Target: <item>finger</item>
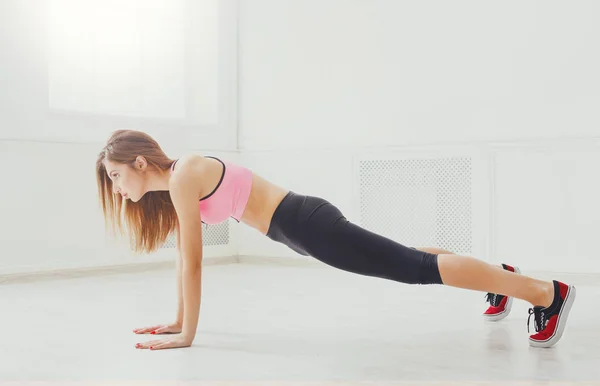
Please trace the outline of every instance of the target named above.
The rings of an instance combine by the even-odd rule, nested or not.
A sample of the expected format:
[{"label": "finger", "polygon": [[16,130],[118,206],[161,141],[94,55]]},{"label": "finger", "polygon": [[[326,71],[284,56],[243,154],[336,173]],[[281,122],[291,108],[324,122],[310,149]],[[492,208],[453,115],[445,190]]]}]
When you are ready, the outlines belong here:
[{"label": "finger", "polygon": [[171,325],[164,325],[162,326],[156,330],[151,332],[151,334],[177,334],[181,332],[181,328],[177,326]]},{"label": "finger", "polygon": [[150,350],[158,350],[172,348],[176,347],[176,343],[173,341],[164,341],[166,342],[162,342],[155,344],[153,344],[149,346]]},{"label": "finger", "polygon": [[136,345],[136,349],[148,349],[153,345],[156,343],[137,343]]},{"label": "finger", "polygon": [[156,326],[146,327],[142,328],[134,329],[134,333],[141,334],[148,333],[157,329],[163,327],[163,325],[154,325]]},{"label": "finger", "polygon": [[136,348],[143,349],[147,349],[151,346],[153,346],[159,344],[163,342],[163,340],[152,340],[154,341],[150,341],[136,344]]},{"label": "finger", "polygon": [[169,328],[168,326],[162,326],[150,332],[152,334],[159,334],[168,332]]},{"label": "finger", "polygon": [[149,327],[145,329],[144,329],[143,333],[151,333],[151,332],[156,330],[157,329],[164,327],[164,325],[154,325],[156,326]]},{"label": "finger", "polygon": [[159,324],[157,325],[149,326],[142,329],[140,329],[146,332],[152,331],[165,326],[164,324]]}]

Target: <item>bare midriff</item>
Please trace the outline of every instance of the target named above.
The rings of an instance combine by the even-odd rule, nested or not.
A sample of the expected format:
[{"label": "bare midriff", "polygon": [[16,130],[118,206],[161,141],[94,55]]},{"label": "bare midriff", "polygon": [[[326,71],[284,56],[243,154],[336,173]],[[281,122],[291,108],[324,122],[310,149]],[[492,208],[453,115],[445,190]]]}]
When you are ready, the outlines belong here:
[{"label": "bare midriff", "polygon": [[256,229],[262,233],[267,234],[274,213],[277,207],[289,191],[288,190],[276,185],[265,179],[253,173],[251,193],[241,219],[242,222]]}]

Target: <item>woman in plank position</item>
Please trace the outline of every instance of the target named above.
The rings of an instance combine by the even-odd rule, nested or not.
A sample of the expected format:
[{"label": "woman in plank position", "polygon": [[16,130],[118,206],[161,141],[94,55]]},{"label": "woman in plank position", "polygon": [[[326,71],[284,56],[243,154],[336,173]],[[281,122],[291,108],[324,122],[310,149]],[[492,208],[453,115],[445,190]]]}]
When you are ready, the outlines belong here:
[{"label": "woman in plank position", "polygon": [[529,345],[537,347],[550,347],[561,339],[576,292],[574,287],[558,281],[541,281],[520,274],[517,268],[507,265],[495,266],[472,257],[458,255],[438,248],[411,248],[362,228],[346,219],[335,205],[320,197],[303,195],[276,185],[240,165],[213,157],[190,154],[175,160],[169,158],[154,139],[145,133],[133,130],[117,130],[111,136],[97,158],[96,173],[100,200],[106,221],[119,229],[128,231],[136,251],[150,252],[156,250],[172,232],[176,232],[179,255],[177,262],[178,294],[178,312],[172,323],[133,330],[139,334],[173,334],[165,338],[137,344],[137,348],[161,349],[191,346],[196,333],[201,300],[202,254],[202,223],[215,224],[232,218],[254,228],[274,241],[282,243],[300,254],[313,257],[331,266],[357,274],[372,276],[408,284],[437,284],[485,292],[490,305],[483,315],[490,320],[500,320],[509,314],[514,297],[530,302],[529,316],[533,315],[536,333],[529,337]]}]

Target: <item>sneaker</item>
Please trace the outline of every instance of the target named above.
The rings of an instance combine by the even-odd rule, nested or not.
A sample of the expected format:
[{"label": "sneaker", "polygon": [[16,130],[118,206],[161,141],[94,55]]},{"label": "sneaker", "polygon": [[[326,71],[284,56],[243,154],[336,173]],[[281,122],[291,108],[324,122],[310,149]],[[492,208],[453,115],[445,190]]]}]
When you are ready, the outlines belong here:
[{"label": "sneaker", "polygon": [[[513,298],[504,295],[492,293],[487,293],[486,297],[486,301],[490,303],[489,308],[485,311],[483,315],[486,320],[491,321],[498,321],[503,319],[508,316],[512,308]],[[504,264],[501,266],[506,270],[517,273],[521,273],[518,267],[515,267]]]},{"label": "sneaker", "polygon": [[553,346],[561,339],[567,320],[570,311],[576,295],[575,287],[554,280],[554,299],[552,304],[546,308],[539,306],[535,306],[529,309],[529,317],[527,323],[529,333],[529,324],[531,316],[534,315],[534,323],[536,334],[530,336],[529,340],[530,346],[547,348]]}]

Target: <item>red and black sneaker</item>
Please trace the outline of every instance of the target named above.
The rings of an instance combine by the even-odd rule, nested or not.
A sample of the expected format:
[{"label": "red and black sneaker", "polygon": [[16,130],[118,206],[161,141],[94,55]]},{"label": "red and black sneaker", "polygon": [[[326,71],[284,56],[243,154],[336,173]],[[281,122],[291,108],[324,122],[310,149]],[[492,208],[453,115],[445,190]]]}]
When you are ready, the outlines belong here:
[{"label": "red and black sneaker", "polygon": [[[493,321],[498,321],[503,319],[508,316],[512,308],[513,298],[504,295],[492,293],[486,293],[486,301],[490,303],[489,308],[485,311],[483,315],[486,320]],[[506,270],[517,273],[521,273],[518,267],[515,267],[504,264],[501,266]]]},{"label": "red and black sneaker", "polygon": [[527,323],[529,333],[529,323],[532,314],[534,317],[534,323],[536,334],[530,336],[529,340],[530,346],[547,348],[552,346],[558,342],[561,338],[566,324],[569,313],[576,296],[576,292],[575,287],[553,280],[554,288],[554,298],[553,302],[549,307],[535,306],[529,309],[529,317]]}]

